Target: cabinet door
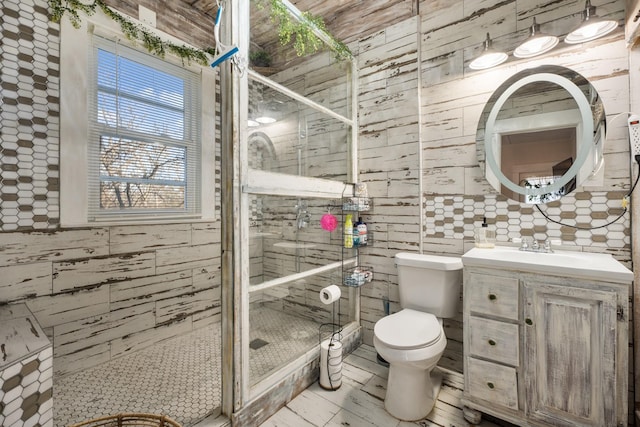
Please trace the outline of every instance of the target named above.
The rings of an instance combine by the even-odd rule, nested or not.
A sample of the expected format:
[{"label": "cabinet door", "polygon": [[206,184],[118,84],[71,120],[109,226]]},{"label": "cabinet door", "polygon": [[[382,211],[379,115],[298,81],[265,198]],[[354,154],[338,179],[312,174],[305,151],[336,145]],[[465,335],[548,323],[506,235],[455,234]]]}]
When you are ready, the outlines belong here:
[{"label": "cabinet door", "polygon": [[529,417],[554,426],[616,426],[616,392],[615,381],[617,298],[616,291],[585,289],[572,286],[554,285],[531,281],[525,281],[524,286],[525,298],[524,351],[526,410]]}]

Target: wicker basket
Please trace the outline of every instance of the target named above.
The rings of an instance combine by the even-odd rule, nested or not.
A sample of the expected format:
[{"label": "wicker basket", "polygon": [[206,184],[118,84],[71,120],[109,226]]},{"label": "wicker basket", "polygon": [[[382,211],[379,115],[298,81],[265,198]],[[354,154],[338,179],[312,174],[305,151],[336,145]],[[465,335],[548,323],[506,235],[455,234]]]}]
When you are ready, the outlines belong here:
[{"label": "wicker basket", "polygon": [[115,415],[102,417],[70,425],[69,427],[123,427],[127,426],[132,427],[182,427],[179,423],[166,416],[141,413],[122,413]]}]

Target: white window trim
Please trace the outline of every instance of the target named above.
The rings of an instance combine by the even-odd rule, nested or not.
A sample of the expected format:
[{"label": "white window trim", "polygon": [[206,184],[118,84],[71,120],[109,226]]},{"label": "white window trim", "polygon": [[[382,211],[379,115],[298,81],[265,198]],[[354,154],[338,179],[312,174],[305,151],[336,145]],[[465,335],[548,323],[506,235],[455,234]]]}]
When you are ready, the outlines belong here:
[{"label": "white window trim", "polygon": [[[201,77],[202,94],[201,119],[201,162],[200,193],[201,213],[197,215],[182,215],[138,217],[133,218],[111,219],[104,221],[88,221],[88,149],[87,145],[89,132],[87,90],[89,86],[89,77],[88,67],[93,34],[112,39],[119,39],[121,43],[143,51],[145,50],[128,39],[122,34],[119,25],[100,11],[90,17],[84,17],[79,29],[74,28],[66,18],[61,21],[60,72],[60,220],[62,227],[95,226],[115,224],[160,223],[183,221],[215,221],[215,69],[195,64],[183,64],[180,58],[167,54],[165,60],[188,68],[198,73]],[[149,29],[164,40],[179,44],[185,43],[156,29]],[[139,20],[128,18],[140,25],[144,25]]]}]

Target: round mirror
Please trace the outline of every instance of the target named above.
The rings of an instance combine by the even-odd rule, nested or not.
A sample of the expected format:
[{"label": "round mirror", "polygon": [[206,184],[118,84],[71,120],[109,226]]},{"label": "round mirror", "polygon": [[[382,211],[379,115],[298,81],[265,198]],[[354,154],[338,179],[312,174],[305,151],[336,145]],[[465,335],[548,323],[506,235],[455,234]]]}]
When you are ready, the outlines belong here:
[{"label": "round mirror", "polygon": [[491,96],[484,109],[479,122],[476,141],[479,163],[484,169],[486,179],[497,191],[510,198],[525,203],[544,203],[556,200],[571,192],[598,171],[602,164],[602,148],[606,123],[603,104],[595,89],[585,78],[575,71],[560,66],[543,66],[519,72],[503,83]]}]

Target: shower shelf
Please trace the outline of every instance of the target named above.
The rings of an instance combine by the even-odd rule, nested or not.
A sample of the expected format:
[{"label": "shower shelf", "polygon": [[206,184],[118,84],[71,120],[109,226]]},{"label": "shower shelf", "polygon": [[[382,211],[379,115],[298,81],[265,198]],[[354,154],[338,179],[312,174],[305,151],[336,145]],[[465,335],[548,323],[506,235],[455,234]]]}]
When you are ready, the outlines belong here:
[{"label": "shower shelf", "polygon": [[[343,267],[342,276],[342,285],[349,287],[360,287],[367,283],[372,281],[374,272],[373,267],[366,265],[361,265],[359,254],[360,249],[373,245],[374,240],[373,233],[368,230],[366,237],[366,244],[358,244],[355,238],[353,248],[345,248],[343,244],[342,252],[343,260],[345,259],[345,254],[349,254],[349,258],[355,251],[356,262],[355,266],[347,268]],[[343,215],[342,222],[343,226],[345,221],[344,215],[348,213],[370,212],[373,207],[373,200],[368,197],[342,197],[342,209]]]},{"label": "shower shelf", "polygon": [[342,210],[349,212],[365,212],[371,210],[373,206],[373,202],[371,198],[367,197],[344,197],[342,200]]},{"label": "shower shelf", "polygon": [[367,283],[372,281],[373,277],[373,268],[369,266],[358,266],[344,270],[343,281],[343,285],[351,287],[359,287]]}]

